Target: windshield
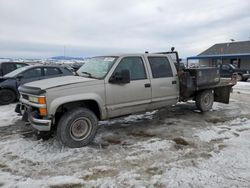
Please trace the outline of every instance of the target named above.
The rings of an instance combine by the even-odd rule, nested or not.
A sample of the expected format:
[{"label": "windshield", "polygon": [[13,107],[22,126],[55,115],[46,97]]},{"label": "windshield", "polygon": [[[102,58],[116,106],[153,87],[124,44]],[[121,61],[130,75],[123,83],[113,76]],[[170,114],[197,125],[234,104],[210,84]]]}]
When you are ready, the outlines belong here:
[{"label": "windshield", "polygon": [[26,67],[19,68],[3,76],[6,77],[14,77],[18,75],[20,73],[29,68],[29,66],[24,66]]},{"label": "windshield", "polygon": [[81,67],[77,72],[78,75],[80,76],[94,78],[100,79],[105,77],[114,63],[116,61],[117,57],[105,56],[103,57],[94,57],[87,60],[84,63]]},{"label": "windshield", "polygon": [[236,69],[236,67],[234,65],[230,64],[229,65],[230,67],[234,69]]}]

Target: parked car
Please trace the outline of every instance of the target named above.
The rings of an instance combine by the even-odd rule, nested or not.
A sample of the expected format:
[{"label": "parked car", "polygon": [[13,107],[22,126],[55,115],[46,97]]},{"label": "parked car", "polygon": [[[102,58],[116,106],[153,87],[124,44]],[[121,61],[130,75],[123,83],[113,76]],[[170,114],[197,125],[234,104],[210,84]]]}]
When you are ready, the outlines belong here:
[{"label": "parked car", "polygon": [[219,70],[220,68],[220,73],[221,77],[232,77],[233,74],[237,74],[237,80],[240,81],[247,81],[250,77],[250,70],[237,68],[234,65],[230,64],[221,64],[219,65],[218,66]]},{"label": "parked car", "polygon": [[64,67],[60,66],[51,66],[35,65],[33,66],[25,66],[21,68],[15,70],[9,73],[2,77],[0,77],[0,104],[2,105],[11,103],[20,97],[19,96],[18,87],[23,84],[34,81],[39,80],[56,77],[68,75],[74,75],[71,71]]},{"label": "parked car", "polygon": [[89,59],[85,63],[78,71],[79,76],[71,76],[38,81],[26,84],[19,87],[21,95],[20,100],[21,104],[16,105],[16,112],[23,114],[24,119],[30,122],[31,126],[41,134],[51,133],[56,130],[57,138],[65,145],[69,147],[81,147],[86,145],[91,142],[96,133],[98,125],[98,121],[135,113],[161,108],[173,105],[180,101],[195,100],[197,108],[203,112],[211,109],[214,101],[229,104],[230,93],[231,89],[236,83],[236,79],[220,79],[218,68],[181,69],[176,68],[171,55],[175,54],[178,58],[177,52],[166,52],[159,54],[149,54],[151,53],[139,54],[95,57]]},{"label": "parked car", "polygon": [[0,62],[0,76],[3,76],[19,68],[21,68],[25,66],[27,66],[30,64],[19,62]]}]

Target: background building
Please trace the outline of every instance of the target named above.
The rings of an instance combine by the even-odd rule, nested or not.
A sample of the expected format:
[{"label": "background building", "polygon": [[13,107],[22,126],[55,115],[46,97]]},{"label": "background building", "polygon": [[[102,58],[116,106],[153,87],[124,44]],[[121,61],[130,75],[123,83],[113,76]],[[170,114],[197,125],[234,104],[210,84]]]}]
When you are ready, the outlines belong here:
[{"label": "background building", "polygon": [[250,41],[239,41],[241,42],[236,42],[222,43],[216,44],[206,50],[198,55],[193,57],[188,57],[187,59],[188,61],[193,60],[199,60],[199,64],[201,65],[210,66],[215,66],[218,64],[232,64],[239,68],[246,69],[250,69]]}]

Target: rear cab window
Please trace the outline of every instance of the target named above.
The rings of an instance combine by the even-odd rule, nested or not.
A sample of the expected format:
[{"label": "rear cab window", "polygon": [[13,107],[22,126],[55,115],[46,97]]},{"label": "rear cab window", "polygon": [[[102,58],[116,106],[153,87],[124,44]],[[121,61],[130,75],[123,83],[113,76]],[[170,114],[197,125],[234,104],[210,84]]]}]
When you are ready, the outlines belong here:
[{"label": "rear cab window", "polygon": [[148,56],[148,59],[152,73],[153,78],[160,78],[173,77],[173,72],[169,61],[167,57],[159,56]]}]

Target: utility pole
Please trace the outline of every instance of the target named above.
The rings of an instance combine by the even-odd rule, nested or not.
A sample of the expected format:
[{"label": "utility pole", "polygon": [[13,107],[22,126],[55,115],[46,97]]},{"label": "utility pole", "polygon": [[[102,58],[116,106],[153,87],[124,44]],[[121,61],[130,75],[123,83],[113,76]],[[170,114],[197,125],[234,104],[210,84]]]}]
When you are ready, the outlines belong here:
[{"label": "utility pole", "polygon": [[66,49],[65,45],[64,48],[64,58],[65,60]]}]

